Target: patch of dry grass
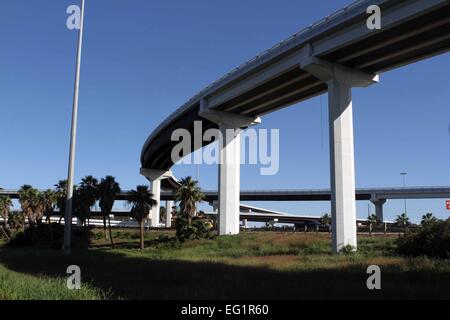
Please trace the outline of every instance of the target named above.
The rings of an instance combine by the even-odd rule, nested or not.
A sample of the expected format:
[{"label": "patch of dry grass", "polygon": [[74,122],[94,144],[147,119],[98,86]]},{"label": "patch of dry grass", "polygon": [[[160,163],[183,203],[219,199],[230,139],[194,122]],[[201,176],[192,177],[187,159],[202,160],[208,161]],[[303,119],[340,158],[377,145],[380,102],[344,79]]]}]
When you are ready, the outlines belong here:
[{"label": "patch of dry grass", "polygon": [[[0,265],[14,271],[18,278],[24,274],[32,275],[35,280],[44,275],[44,279],[62,277],[67,265],[75,263],[81,266],[84,279],[103,292],[111,292],[112,298],[139,299],[277,299],[340,298],[450,298],[450,264],[446,261],[423,258],[410,258],[398,257],[393,254],[393,237],[379,237],[359,236],[358,253],[348,255],[331,255],[331,240],[328,234],[276,232],[245,232],[235,236],[218,237],[212,240],[191,241],[181,244],[174,241],[174,231],[152,231],[146,234],[147,249],[141,251],[137,250],[137,232],[133,230],[115,230],[116,250],[110,249],[101,229],[94,231],[93,249],[76,251],[70,258],[56,250],[12,249],[5,250],[0,257]],[[382,270],[383,291],[370,293],[365,285],[367,265],[379,265]]]}]

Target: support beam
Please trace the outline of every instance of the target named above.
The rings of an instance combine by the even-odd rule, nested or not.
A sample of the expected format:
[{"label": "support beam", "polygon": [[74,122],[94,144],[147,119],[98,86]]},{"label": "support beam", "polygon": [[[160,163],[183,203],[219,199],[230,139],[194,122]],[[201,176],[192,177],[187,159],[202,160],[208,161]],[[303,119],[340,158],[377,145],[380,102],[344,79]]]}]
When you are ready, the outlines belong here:
[{"label": "support beam", "polygon": [[151,185],[152,199],[156,201],[156,203],[151,209],[149,216],[150,216],[151,226],[152,228],[156,228],[160,227],[160,203],[161,185],[161,181],[160,179],[156,179],[152,181],[151,180]]},{"label": "support beam", "polygon": [[245,116],[209,109],[207,100],[203,99],[200,104],[200,116],[217,124],[219,128],[219,142],[218,189],[218,202],[219,218],[218,216],[219,235],[233,235],[239,233],[240,201],[240,135],[241,129],[261,122],[259,118]]},{"label": "support beam", "polygon": [[332,218],[332,247],[333,253],[340,253],[345,246],[352,246],[356,251],[357,245],[356,212],[355,187],[354,158],[353,123],[351,87],[365,87],[378,81],[378,76],[361,72],[347,67],[323,60],[314,56],[312,46],[308,45],[303,50],[300,67],[326,83],[328,87],[329,115],[330,155],[331,214]]},{"label": "support beam", "polygon": [[377,217],[377,218],[380,222],[384,222],[384,219],[383,206],[386,201],[386,199],[371,199],[370,201],[374,204],[375,208],[375,213]]},{"label": "support beam", "polygon": [[243,227],[245,230],[248,229],[248,219],[243,219]]},{"label": "support beam", "polygon": [[171,171],[158,170],[156,169],[141,168],[140,173],[147,178],[151,182],[151,186],[152,198],[156,201],[156,205],[152,207],[150,211],[149,216],[151,223],[150,222],[151,227],[156,228],[160,228],[160,204],[161,184],[161,180],[173,177]]},{"label": "support beam", "polygon": [[166,225],[165,223],[166,228],[171,228],[172,216],[172,209],[174,205],[174,201],[172,201],[168,200],[167,202],[166,200]]},{"label": "support beam", "polygon": [[236,129],[234,137],[226,131],[230,129],[234,130],[234,128],[230,128],[227,126],[219,125],[219,129],[222,134],[223,143],[220,143],[219,184],[219,194],[218,198],[219,202],[219,235],[233,235],[239,233],[239,217],[240,213],[239,209],[240,197],[240,129]]},{"label": "support beam", "polygon": [[213,211],[216,213],[218,213],[218,210],[219,204],[218,200],[212,200],[214,201],[209,204],[213,207]]},{"label": "support beam", "polygon": [[330,156],[331,202],[332,224],[333,236],[332,240],[333,252],[338,253],[347,245],[357,248],[356,231],[356,204],[355,195],[354,154],[353,131],[351,88],[336,81],[333,81],[328,84],[329,91],[328,95],[329,99],[329,120],[330,142]]}]

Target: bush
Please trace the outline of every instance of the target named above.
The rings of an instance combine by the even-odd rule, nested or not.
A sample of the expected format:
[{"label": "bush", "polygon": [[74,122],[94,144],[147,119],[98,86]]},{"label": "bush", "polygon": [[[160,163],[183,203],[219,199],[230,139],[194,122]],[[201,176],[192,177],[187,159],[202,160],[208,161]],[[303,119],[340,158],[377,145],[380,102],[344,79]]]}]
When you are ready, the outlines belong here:
[{"label": "bush", "polygon": [[211,230],[213,225],[211,221],[207,218],[202,216],[193,217],[191,225],[189,225],[188,220],[184,215],[178,214],[176,221],[176,235],[178,239],[181,243],[190,240],[203,239],[207,239],[212,238],[212,234],[210,230]]},{"label": "bush", "polygon": [[421,229],[414,231],[410,231],[396,241],[397,248],[397,252],[402,255],[413,256],[426,256],[435,258],[450,259],[450,219],[446,219],[448,220],[435,222],[424,225]]},{"label": "bush", "polygon": [[349,244],[345,246],[341,249],[341,251],[340,252],[345,255],[351,255],[355,253],[356,252],[356,248],[353,246]]}]

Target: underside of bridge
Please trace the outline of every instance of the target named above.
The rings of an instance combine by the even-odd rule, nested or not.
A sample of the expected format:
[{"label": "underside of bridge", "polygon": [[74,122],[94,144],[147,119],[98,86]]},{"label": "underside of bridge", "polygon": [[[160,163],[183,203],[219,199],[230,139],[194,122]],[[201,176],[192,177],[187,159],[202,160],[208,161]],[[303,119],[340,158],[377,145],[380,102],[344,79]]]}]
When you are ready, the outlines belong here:
[{"label": "underside of bridge", "polygon": [[[203,132],[213,127],[220,130],[233,129],[238,131],[234,137],[221,141],[219,173],[219,196],[220,234],[234,234],[239,232],[239,131],[257,122],[258,117],[324,93],[328,93],[330,143],[331,197],[331,210],[333,222],[333,252],[339,252],[346,246],[356,247],[356,229],[352,102],[351,92],[353,87],[366,87],[377,82],[379,73],[403,66],[448,51],[450,47],[450,2],[446,0],[383,0],[371,1],[363,0],[353,4],[285,40],[228,74],[199,93],[166,119],[148,138],[143,148],[141,158],[142,173],[152,182],[152,190],[158,199],[162,180],[163,187],[175,187],[176,183],[167,173],[174,164],[171,155],[172,149],[178,142],[171,139],[174,129],[184,129],[194,134],[194,121],[202,121]],[[377,5],[381,10],[381,29],[371,30],[367,25],[368,14],[366,9],[371,5]],[[199,145],[192,143],[192,151],[208,143],[203,142]]]}]

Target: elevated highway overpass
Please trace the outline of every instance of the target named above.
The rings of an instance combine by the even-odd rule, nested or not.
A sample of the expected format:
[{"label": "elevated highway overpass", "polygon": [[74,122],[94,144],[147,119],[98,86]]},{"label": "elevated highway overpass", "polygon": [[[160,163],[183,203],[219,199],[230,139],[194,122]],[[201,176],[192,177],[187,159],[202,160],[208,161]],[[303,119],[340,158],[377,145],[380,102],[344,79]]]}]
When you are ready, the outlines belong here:
[{"label": "elevated highway overpass", "polygon": [[[333,219],[333,251],[337,252],[347,245],[356,246],[356,231],[354,222],[356,218],[354,168],[353,128],[351,91],[353,87],[366,87],[379,81],[378,74],[416,62],[448,51],[450,47],[450,2],[446,0],[360,0],[332,14],[281,42],[230,72],[201,91],[175,111],[152,132],[144,144],[141,155],[141,173],[149,179],[156,199],[160,198],[161,182],[165,188],[176,184],[169,171],[176,161],[171,156],[172,150],[177,142],[170,139],[174,129],[184,129],[193,134],[195,121],[202,121],[203,132],[211,128],[219,129],[222,133],[227,129],[240,130],[260,122],[261,116],[327,92],[329,103],[331,190],[330,194]],[[219,224],[220,234],[234,234],[239,232],[239,173],[240,137],[238,133],[234,138],[225,140],[220,151],[220,159],[225,160],[219,166]],[[381,30],[372,30],[367,27],[367,8],[376,4],[381,10]],[[209,143],[202,141],[191,146],[193,151]]]},{"label": "elevated highway overpass", "polygon": [[[450,199],[450,187],[415,187],[399,188],[391,187],[389,188],[361,188],[355,190],[355,200],[365,200],[370,201],[374,204],[377,216],[380,221],[384,221],[383,206],[387,200],[392,199]],[[299,190],[242,190],[240,193],[240,201],[331,201],[331,189]],[[218,191],[205,191],[205,201],[212,203],[218,201]],[[160,194],[162,200],[172,200],[172,196],[171,192],[164,192]]]}]

